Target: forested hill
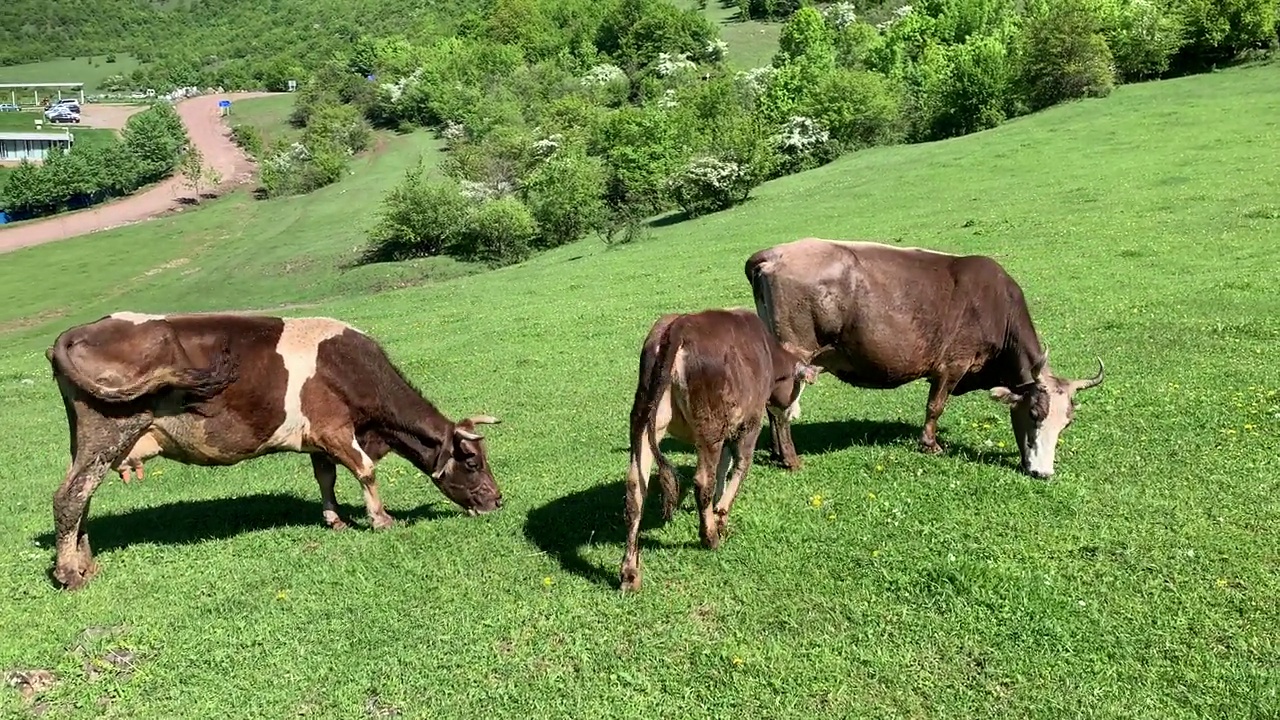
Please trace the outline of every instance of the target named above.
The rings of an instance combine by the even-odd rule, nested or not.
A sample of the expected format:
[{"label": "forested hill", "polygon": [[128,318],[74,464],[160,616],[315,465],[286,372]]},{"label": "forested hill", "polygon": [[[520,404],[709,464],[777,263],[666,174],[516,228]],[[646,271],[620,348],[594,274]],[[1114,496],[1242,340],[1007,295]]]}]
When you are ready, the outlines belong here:
[{"label": "forested hill", "polygon": [[72,56],[118,53],[135,55],[144,65],[133,84],[154,86],[208,84],[235,86],[269,83],[288,75],[300,80],[304,70],[337,50],[346,52],[361,34],[382,37],[399,35],[411,40],[455,32],[460,21],[489,4],[484,0],[210,0],[82,0],[73,3],[42,0],[6,0],[0,3],[0,66]]}]

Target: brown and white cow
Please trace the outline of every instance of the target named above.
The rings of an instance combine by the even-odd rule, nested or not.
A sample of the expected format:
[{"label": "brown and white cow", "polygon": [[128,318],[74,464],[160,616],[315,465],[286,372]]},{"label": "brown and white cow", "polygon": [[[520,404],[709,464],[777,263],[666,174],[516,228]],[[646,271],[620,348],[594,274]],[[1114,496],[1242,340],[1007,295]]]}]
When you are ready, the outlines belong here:
[{"label": "brown and white cow", "polygon": [[344,529],[334,493],[337,464],[349,469],[362,484],[366,510],[374,528],[386,528],[394,523],[379,499],[374,466],[392,450],[429,475],[444,495],[473,515],[501,508],[502,497],[492,475],[477,424],[499,422],[484,415],[454,423],[426,400],[398,370],[375,340],[347,324],[330,318],[286,318],[238,314],[181,314],[161,316],[122,312],[62,331],[46,354],[61,392],[69,426],[72,462],[53,500],[57,540],[56,579],[70,590],[85,585],[96,571],[85,525],[91,496],[109,469],[139,469],[147,458],[160,456],[191,465],[226,466],[267,454],[287,452],[309,453],[321,493],[323,518],[332,529]]},{"label": "brown and white cow", "polygon": [[[664,519],[672,518],[680,495],[674,471],[658,446],[667,433],[696,447],[697,461],[694,480],[703,546],[714,549],[719,545],[727,517],[752,460],[766,405],[783,409],[795,407],[806,383],[812,383],[819,372],[777,341],[755,314],[745,308],[664,315],[654,323],[642,346],[638,380],[630,416],[630,456],[626,487],[625,512],[628,534],[620,572],[622,591],[635,591],[641,587],[638,535],[652,464],[657,461],[664,499]],[[724,448],[732,444],[732,454]]]},{"label": "brown and white cow", "polygon": [[[758,311],[776,337],[798,349],[805,358],[851,386],[888,390],[922,378],[929,379],[930,389],[920,444],[923,452],[941,453],[935,430],[949,396],[989,389],[991,398],[1008,406],[1024,472],[1039,479],[1052,476],[1058,437],[1074,418],[1074,394],[1102,383],[1105,370],[1099,357],[1099,372],[1093,379],[1066,379],[1053,374],[1019,284],[992,258],[979,255],[961,256],[935,251],[876,243],[805,238],[758,251],[744,263]],[[792,469],[799,467],[786,416],[771,412],[773,457]]]}]

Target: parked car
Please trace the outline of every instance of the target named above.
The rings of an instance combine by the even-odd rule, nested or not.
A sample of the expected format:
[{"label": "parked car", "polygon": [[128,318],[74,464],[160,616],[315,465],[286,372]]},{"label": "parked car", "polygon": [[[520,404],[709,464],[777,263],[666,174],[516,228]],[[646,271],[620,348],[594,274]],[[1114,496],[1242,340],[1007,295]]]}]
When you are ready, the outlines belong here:
[{"label": "parked car", "polygon": [[18,105],[12,104],[0,104],[0,112],[17,112],[21,109]]},{"label": "parked car", "polygon": [[50,123],[80,123],[80,117],[79,113],[72,112],[67,112],[48,114],[46,117]]},{"label": "parked car", "polygon": [[72,112],[79,113],[81,110],[79,104],[74,101],[70,103],[52,105],[44,111],[44,115],[48,116],[54,113],[65,112]]}]

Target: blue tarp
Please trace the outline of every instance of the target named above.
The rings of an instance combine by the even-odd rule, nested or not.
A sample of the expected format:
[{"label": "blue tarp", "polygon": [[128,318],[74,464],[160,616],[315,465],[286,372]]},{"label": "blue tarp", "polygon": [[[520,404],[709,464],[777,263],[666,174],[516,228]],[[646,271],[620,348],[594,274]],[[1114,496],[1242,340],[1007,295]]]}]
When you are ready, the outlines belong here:
[{"label": "blue tarp", "polygon": [[0,211],[0,225],[5,224],[10,221],[7,215],[4,211]]}]

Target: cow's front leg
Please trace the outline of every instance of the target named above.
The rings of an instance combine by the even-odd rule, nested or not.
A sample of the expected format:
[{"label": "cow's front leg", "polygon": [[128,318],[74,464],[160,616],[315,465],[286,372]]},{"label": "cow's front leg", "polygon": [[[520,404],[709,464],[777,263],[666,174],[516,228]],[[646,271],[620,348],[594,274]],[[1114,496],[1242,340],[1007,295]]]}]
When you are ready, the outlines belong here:
[{"label": "cow's front leg", "polygon": [[937,422],[944,410],[951,391],[955,386],[958,379],[947,376],[941,376],[930,379],[930,390],[926,408],[926,416],[922,434],[920,440],[920,451],[929,454],[935,454],[942,453],[943,449],[937,440]]},{"label": "cow's front leg", "polygon": [[320,453],[312,453],[311,457],[314,475],[319,485],[322,502],[322,515],[327,525],[333,530],[346,530],[349,526],[339,515],[335,491],[337,472],[337,467],[333,460]]},{"label": "cow's front leg", "polygon": [[786,409],[777,409],[770,407],[768,412],[771,432],[771,459],[787,470],[798,470],[802,467],[802,463],[794,447],[791,432],[791,422],[786,416]]},{"label": "cow's front leg", "polygon": [[365,450],[350,428],[345,428],[333,434],[342,440],[325,443],[327,453],[354,474],[361,484],[368,517],[374,529],[385,529],[394,525],[394,519],[384,508],[379,496],[375,473],[375,462]]}]

